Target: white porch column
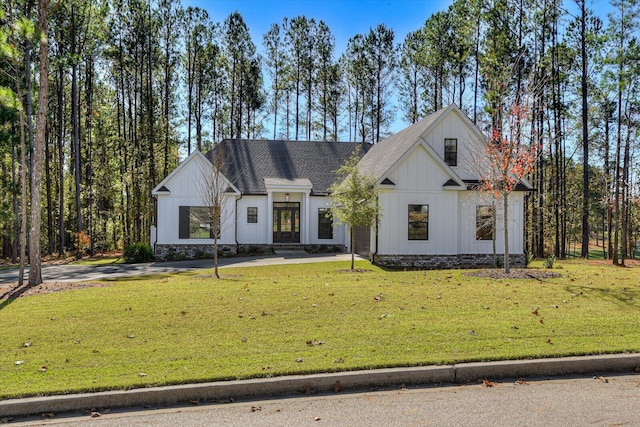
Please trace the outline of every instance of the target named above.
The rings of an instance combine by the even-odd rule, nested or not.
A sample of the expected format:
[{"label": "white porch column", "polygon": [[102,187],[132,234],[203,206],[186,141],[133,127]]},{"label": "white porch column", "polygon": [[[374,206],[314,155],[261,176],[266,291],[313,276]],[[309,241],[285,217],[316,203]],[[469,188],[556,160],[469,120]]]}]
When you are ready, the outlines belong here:
[{"label": "white porch column", "polygon": [[267,195],[267,228],[266,226],[267,232],[266,240],[267,244],[273,244],[273,199],[272,192],[268,190]]},{"label": "white porch column", "polygon": [[308,244],[310,240],[309,241],[310,218],[310,194],[308,191],[304,193],[304,202],[303,206],[304,218],[303,229],[302,244]]}]

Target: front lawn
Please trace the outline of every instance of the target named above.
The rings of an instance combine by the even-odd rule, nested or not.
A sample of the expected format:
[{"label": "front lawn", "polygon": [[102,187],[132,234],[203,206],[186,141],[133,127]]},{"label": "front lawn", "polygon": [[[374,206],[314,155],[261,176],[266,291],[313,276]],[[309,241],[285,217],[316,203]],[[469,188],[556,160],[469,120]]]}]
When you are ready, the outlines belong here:
[{"label": "front lawn", "polygon": [[638,268],[617,268],[601,263],[556,261],[556,271],[563,277],[551,279],[490,279],[467,276],[464,271],[386,271],[361,261],[355,267],[368,271],[353,273],[346,270],[347,263],[333,263],[221,269],[222,279],[217,281],[208,271],[142,279],[112,281],[109,286],[73,290],[0,301],[0,398],[111,389],[301,373],[476,361],[640,351],[640,272]]}]

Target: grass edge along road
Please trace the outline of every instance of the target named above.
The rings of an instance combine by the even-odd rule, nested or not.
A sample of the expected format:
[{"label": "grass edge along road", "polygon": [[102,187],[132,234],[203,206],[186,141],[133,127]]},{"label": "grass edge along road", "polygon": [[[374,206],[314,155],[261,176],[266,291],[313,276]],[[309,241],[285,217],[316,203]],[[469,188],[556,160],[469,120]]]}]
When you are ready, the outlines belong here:
[{"label": "grass edge along road", "polygon": [[602,262],[572,261],[557,263],[554,271],[562,277],[543,279],[493,279],[469,276],[465,270],[417,271],[387,271],[361,260],[356,266],[361,272],[345,271],[345,263],[303,264],[245,268],[225,268],[219,281],[207,271],[109,281],[103,286],[17,298],[0,302],[0,398],[5,398],[295,374],[481,361],[640,351],[640,280],[637,268],[616,268]]}]

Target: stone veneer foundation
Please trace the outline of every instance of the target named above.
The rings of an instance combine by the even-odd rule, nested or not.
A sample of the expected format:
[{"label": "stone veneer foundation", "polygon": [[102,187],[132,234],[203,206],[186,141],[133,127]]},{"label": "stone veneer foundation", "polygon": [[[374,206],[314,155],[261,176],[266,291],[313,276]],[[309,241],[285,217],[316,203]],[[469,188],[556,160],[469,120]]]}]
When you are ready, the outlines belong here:
[{"label": "stone veneer foundation", "polygon": [[[346,251],[344,245],[305,244],[301,245],[295,244],[253,244],[227,245],[218,244],[219,256],[248,255],[258,255],[267,252],[280,249],[291,249],[304,250],[310,253],[338,253]],[[160,261],[166,260],[208,258],[213,258],[213,244],[156,244],[154,252],[155,258]]]},{"label": "stone veneer foundation", "polygon": [[[490,268],[494,268],[493,255],[475,254],[447,255],[386,255],[376,254],[374,262],[377,264],[385,267],[396,268],[437,269],[459,269]],[[523,254],[513,254],[509,255],[511,268],[522,268],[526,267],[526,256]],[[498,266],[503,266],[504,254],[498,254]]]},{"label": "stone veneer foundation", "polygon": [[[181,244],[177,245],[167,244],[156,244],[155,247],[154,253],[156,260],[174,260],[180,258],[188,259],[203,258],[213,258],[213,244]],[[229,245],[218,245],[219,255],[233,255],[237,252],[235,246]]]}]

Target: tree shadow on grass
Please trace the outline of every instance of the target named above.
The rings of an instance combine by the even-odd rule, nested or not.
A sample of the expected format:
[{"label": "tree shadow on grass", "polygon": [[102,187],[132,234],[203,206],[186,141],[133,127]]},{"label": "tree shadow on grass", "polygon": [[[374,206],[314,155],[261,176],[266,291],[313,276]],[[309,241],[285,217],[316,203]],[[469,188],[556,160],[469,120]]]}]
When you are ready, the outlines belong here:
[{"label": "tree shadow on grass", "polygon": [[610,288],[572,285],[574,286],[566,286],[565,290],[576,297],[585,296],[603,299],[603,300],[610,301],[622,306],[640,308],[640,288],[632,288],[627,286],[619,288]]},{"label": "tree shadow on grass", "polygon": [[33,286],[28,284],[24,284],[21,286],[17,285],[14,287],[6,291],[2,294],[0,294],[0,310],[2,310],[16,299],[33,287]]}]

